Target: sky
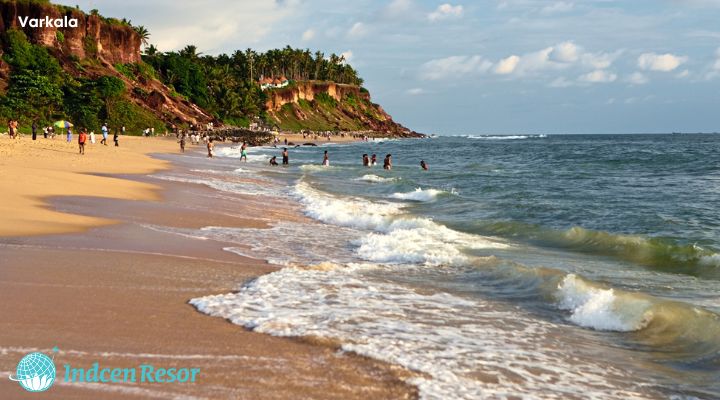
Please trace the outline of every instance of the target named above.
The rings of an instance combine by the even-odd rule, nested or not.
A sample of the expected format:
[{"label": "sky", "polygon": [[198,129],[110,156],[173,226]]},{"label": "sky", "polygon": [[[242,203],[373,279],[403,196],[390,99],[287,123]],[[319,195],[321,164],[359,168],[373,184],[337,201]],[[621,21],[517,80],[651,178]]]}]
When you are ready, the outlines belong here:
[{"label": "sky", "polygon": [[251,48],[262,51],[287,45],[330,53],[344,54],[364,79],[374,101],[378,103],[399,122],[416,131],[435,134],[598,133],[720,132],[720,0],[439,0],[365,0],[343,1],[319,0],[123,0],[61,0],[63,4],[80,6],[85,12],[96,7],[105,16],[130,19],[134,25],[143,25],[151,32],[150,42],[163,51],[172,51],[194,43],[203,54],[231,53],[237,49]]}]

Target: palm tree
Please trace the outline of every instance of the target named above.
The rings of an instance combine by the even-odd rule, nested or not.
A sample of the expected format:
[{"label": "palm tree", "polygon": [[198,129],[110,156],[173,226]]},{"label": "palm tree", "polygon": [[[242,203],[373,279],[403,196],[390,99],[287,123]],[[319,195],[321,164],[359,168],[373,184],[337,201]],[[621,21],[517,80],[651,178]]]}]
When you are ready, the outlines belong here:
[{"label": "palm tree", "polygon": [[193,59],[195,59],[201,55],[203,54],[201,52],[197,52],[197,46],[193,45],[187,45],[186,47],[181,50],[179,52],[181,56]]},{"label": "palm tree", "polygon": [[158,50],[156,46],[152,44],[145,48],[145,54],[148,56],[155,56],[157,53],[158,55]]},{"label": "palm tree", "polygon": [[140,26],[134,27],[134,29],[140,37],[142,45],[147,46],[150,35],[149,31],[143,26],[141,24]]}]

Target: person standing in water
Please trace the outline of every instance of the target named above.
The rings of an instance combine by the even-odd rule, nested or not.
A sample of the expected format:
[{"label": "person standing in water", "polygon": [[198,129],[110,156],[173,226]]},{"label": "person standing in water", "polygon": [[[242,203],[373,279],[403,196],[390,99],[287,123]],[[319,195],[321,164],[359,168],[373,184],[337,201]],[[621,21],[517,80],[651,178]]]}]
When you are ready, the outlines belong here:
[{"label": "person standing in water", "polygon": [[211,158],[213,158],[214,154],[213,155],[214,144],[212,139],[209,139],[207,142],[208,157]]},{"label": "person standing in water", "polygon": [[387,154],[384,160],[384,164],[383,168],[386,170],[391,170],[392,168],[392,163],[391,154]]},{"label": "person standing in water", "polygon": [[370,159],[369,159],[367,154],[363,154],[362,159],[362,163],[364,167],[369,167],[370,165]]},{"label": "person standing in water", "polygon": [[420,163],[421,168],[426,171],[429,169],[428,165],[426,164],[424,160],[421,160]]},{"label": "person standing in water", "polygon": [[241,154],[240,161],[248,162],[247,161],[247,146],[246,142],[243,142],[241,146]]},{"label": "person standing in water", "polygon": [[276,156],[272,156],[270,160],[269,159],[269,164],[272,166],[277,166],[278,164],[276,160]]},{"label": "person standing in water", "polygon": [[84,129],[82,131],[81,129],[79,136],[78,135],[79,154],[84,155],[85,146],[87,139],[87,135]]},{"label": "person standing in water", "polygon": [[287,148],[283,148],[282,157],[282,164],[285,165],[289,165],[289,154]]},{"label": "person standing in water", "polygon": [[324,155],[322,164],[324,167],[328,167],[330,164],[329,160],[328,151],[326,151],[328,150],[324,151]]},{"label": "person standing in water", "polygon": [[370,162],[370,166],[375,166],[377,163],[377,159],[376,154],[372,154]]}]

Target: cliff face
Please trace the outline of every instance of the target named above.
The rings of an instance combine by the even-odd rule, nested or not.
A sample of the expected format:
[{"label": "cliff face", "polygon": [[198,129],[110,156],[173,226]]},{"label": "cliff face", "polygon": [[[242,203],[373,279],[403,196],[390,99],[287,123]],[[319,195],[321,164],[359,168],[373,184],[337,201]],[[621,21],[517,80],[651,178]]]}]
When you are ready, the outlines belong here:
[{"label": "cliff face", "polygon": [[[0,1],[0,32],[17,28],[23,31],[31,43],[49,48],[50,52],[60,61],[60,65],[72,76],[95,78],[106,75],[118,77],[125,82],[128,100],[149,111],[167,124],[178,124],[189,123],[194,124],[211,122],[214,118],[191,102],[172,95],[169,88],[156,79],[148,79],[138,74],[131,76],[119,72],[115,66],[121,64],[134,64],[142,62],[140,50],[141,39],[137,32],[130,26],[104,19],[97,15],[88,15],[77,9],[45,3],[26,1]],[[61,19],[65,18],[77,20],[77,27],[38,27],[22,26],[19,17],[34,19]],[[8,67],[0,58],[0,94],[5,90],[10,72]],[[93,62],[83,64],[82,68],[78,68],[73,58],[81,60],[93,59]]]},{"label": "cliff face", "polygon": [[[98,15],[86,15],[80,10],[56,6],[48,3],[22,2],[8,2],[2,1],[0,5],[0,30],[4,31],[13,28],[22,29],[32,43],[54,48],[63,54],[75,56],[81,59],[91,56],[95,56],[99,59],[110,64],[139,62],[141,39],[131,26],[110,23],[103,20]],[[22,27],[18,17],[61,19],[66,16],[78,21],[78,27],[39,27],[35,28],[28,26]],[[64,38],[59,41],[58,36]]]},{"label": "cliff face", "polygon": [[304,129],[318,131],[333,130],[346,131],[369,131],[393,135],[410,137],[420,135],[393,121],[391,116],[386,113],[380,106],[371,102],[370,94],[366,91],[357,86],[328,82],[304,81],[295,82],[285,89],[273,89],[266,91],[268,98],[265,106],[271,118],[283,129],[300,130]]}]

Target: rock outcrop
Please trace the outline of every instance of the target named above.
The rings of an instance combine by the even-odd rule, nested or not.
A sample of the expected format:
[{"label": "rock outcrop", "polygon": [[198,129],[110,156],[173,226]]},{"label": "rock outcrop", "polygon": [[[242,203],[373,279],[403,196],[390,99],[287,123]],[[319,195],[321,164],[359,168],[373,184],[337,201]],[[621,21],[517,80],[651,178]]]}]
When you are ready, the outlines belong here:
[{"label": "rock outcrop", "polygon": [[[88,15],[77,9],[45,3],[25,1],[2,1],[0,5],[0,30],[4,31],[13,28],[23,30],[29,40],[33,43],[56,49],[65,55],[77,57],[81,59],[91,56],[111,64],[124,63],[133,63],[141,61],[140,51],[141,41],[139,36],[131,26],[106,20],[97,15]],[[66,17],[77,20],[78,27],[63,27],[47,26],[39,27],[21,26],[20,19],[26,17],[33,19],[62,19]]]}]

